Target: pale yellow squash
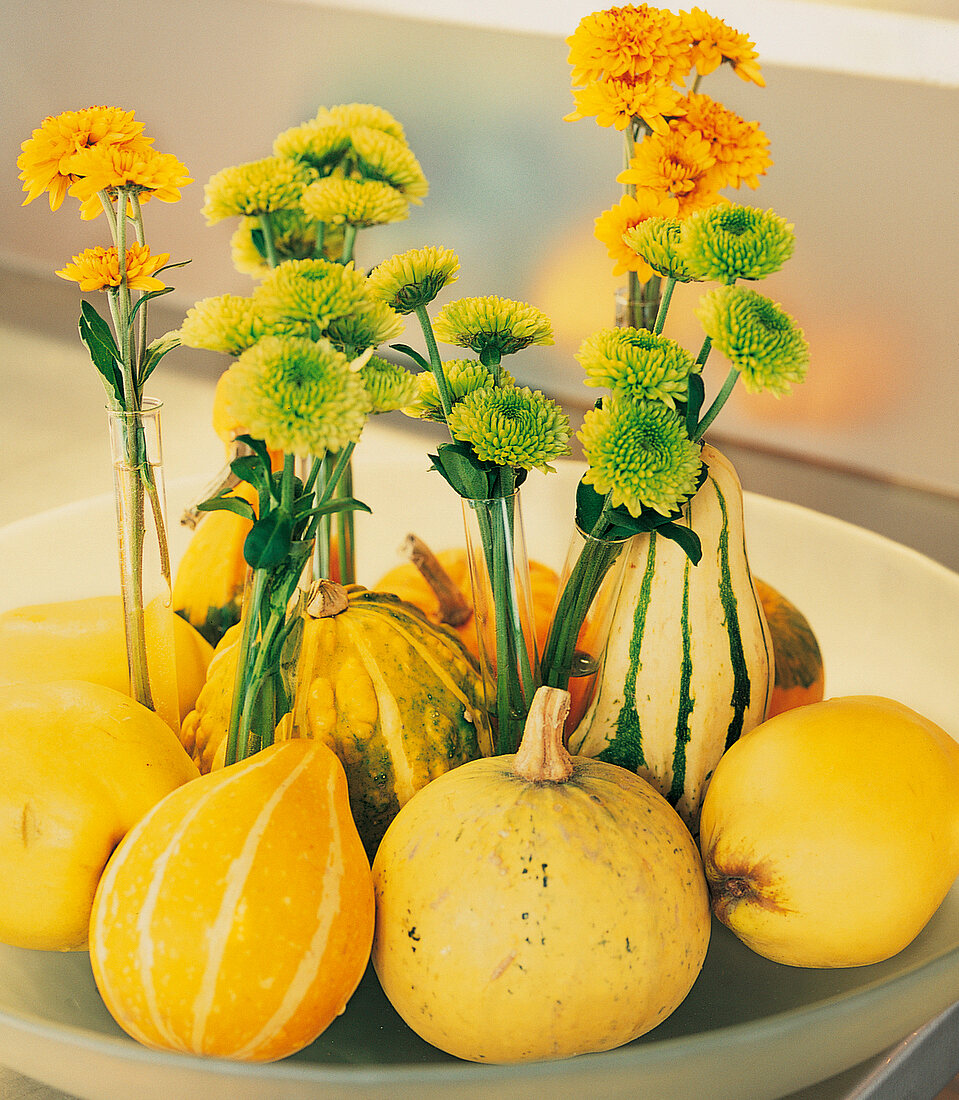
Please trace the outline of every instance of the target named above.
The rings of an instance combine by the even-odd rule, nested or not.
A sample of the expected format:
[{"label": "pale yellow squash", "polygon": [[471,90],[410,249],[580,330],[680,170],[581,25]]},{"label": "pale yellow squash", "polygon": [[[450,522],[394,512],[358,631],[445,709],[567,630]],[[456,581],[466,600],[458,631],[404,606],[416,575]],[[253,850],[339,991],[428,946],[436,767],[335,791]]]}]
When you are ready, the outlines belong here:
[{"label": "pale yellow squash", "polygon": [[585,757],[569,758],[560,739],[570,696],[557,689],[542,687],[535,698],[519,753],[466,763],[426,785],[399,811],[379,847],[372,869],[378,909],[372,960],[385,994],[408,1025],[430,1044],[466,1060],[501,1063],[554,1059],[618,1047],[656,1026],[682,1002],[703,966],[711,922],[705,880],[695,844],[679,816],[649,783],[623,768]]},{"label": "pale yellow squash", "polygon": [[0,686],[0,758],[4,772],[0,790],[0,880],[7,885],[0,893],[0,941],[17,946],[47,950],[73,950],[87,947],[88,922],[95,890],[107,858],[130,828],[165,795],[199,774],[166,722],[127,696],[106,686],[80,681]]}]

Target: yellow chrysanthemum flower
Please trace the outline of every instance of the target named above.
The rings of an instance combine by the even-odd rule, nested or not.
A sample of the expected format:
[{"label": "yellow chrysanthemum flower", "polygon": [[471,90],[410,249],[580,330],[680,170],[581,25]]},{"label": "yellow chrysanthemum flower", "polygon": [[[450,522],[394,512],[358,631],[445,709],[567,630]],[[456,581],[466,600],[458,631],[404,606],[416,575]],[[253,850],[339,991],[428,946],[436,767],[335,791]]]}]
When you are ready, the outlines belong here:
[{"label": "yellow chrysanthemum flower", "polygon": [[142,136],[144,124],[134,119],[134,112],[114,107],[96,106],[74,111],[67,111],[55,116],[48,116],[21,146],[22,151],[17,161],[24,190],[28,193],[23,205],[31,202],[41,194],[48,192],[51,211],[59,208],[75,178],[72,167],[72,159],[80,151],[94,145],[132,145],[141,149],[148,147],[153,140]]},{"label": "yellow chrysanthemum flower", "polygon": [[381,302],[368,298],[362,305],[349,313],[332,319],[325,328],[325,335],[338,349],[356,354],[368,348],[377,347],[401,336],[405,329],[403,318]]},{"label": "yellow chrysanthemum flower", "polygon": [[[72,262],[54,273],[59,277],[77,282],[81,291],[85,292],[120,287],[121,281],[117,247],[108,248],[98,247],[87,249],[72,258]],[[145,291],[162,290],[166,285],[153,275],[169,260],[169,252],[152,256],[148,246],[133,242],[126,251],[125,272],[127,286],[133,290]]]},{"label": "yellow chrysanthemum flower", "polygon": [[369,127],[359,127],[351,131],[352,157],[356,171],[365,179],[382,181],[397,189],[412,203],[420,204],[429,191],[429,184],[417,159],[410,148],[403,142],[383,131]]},{"label": "yellow chrysanthemum flower", "polygon": [[664,198],[671,197],[677,199],[679,216],[714,204],[718,199],[718,192],[723,183],[722,173],[716,169],[716,161],[709,144],[698,132],[686,132],[670,129],[666,134],[651,134],[637,146],[635,155],[629,160],[629,167],[617,176],[617,181],[634,186],[637,194],[644,193]]},{"label": "yellow chrysanthemum flower", "polygon": [[683,230],[686,222],[679,218],[650,217],[624,232],[624,243],[644,260],[656,274],[672,278],[679,282],[689,282],[696,278],[689,268],[683,247]]},{"label": "yellow chrysanthemum flower", "polygon": [[432,302],[440,290],[458,279],[459,263],[457,255],[451,250],[432,245],[393,256],[380,264],[370,274],[368,284],[370,294],[388,305],[398,313],[408,314]]},{"label": "yellow chrysanthemum flower", "polygon": [[343,179],[328,177],[313,183],[304,190],[301,201],[302,209],[307,216],[317,221],[335,225],[347,224],[361,228],[401,221],[409,216],[409,203],[402,193],[389,184],[374,180]]},{"label": "yellow chrysanthemum flower", "polygon": [[371,408],[371,399],[359,372],[352,371],[349,359],[326,342],[269,336],[263,339],[243,353],[229,371],[231,383],[227,389],[230,417],[271,449],[295,454],[321,456],[328,452],[335,452],[358,440]]},{"label": "yellow chrysanthemum flower", "polygon": [[687,221],[684,228],[683,246],[688,265],[698,278],[731,283],[739,279],[758,280],[778,271],[791,256],[795,245],[793,226],[773,211],[738,205],[728,205],[698,212]]},{"label": "yellow chrysanthemum flower", "polygon": [[[318,226],[306,218],[302,210],[298,208],[273,212],[270,216],[274,247],[278,262],[294,259],[324,258],[330,260],[337,259],[341,254],[344,234],[343,227],[328,227],[323,236],[322,252],[317,252]],[[265,277],[273,267],[266,258],[261,221],[258,217],[242,218],[231,238],[231,256],[235,269],[258,279]]]},{"label": "yellow chrysanthemum flower", "polygon": [[700,370],[692,355],[673,339],[644,330],[625,327],[600,330],[584,340],[575,356],[586,374],[585,385],[608,388],[614,395],[658,401],[674,408],[677,400],[686,401],[689,375]]},{"label": "yellow chrysanthemum flower", "polygon": [[109,145],[97,144],[77,153],[72,162],[76,179],[68,192],[80,201],[81,219],[88,220],[97,217],[103,210],[98,193],[105,191],[113,197],[119,187],[136,190],[141,204],[154,197],[168,203],[180,201],[180,189],[193,181],[184,165],[172,154],[159,153],[151,145],[140,149],[130,145]]},{"label": "yellow chrysanthemum flower", "polygon": [[602,496],[609,494],[613,506],[623,506],[634,516],[639,516],[644,507],[666,516],[671,515],[695,492],[701,464],[699,447],[688,438],[683,418],[675,411],[658,402],[606,398],[601,405],[585,414],[582,429],[577,433],[588,466],[582,480]]},{"label": "yellow chrysanthemum flower", "polygon": [[624,131],[634,117],[640,117],[654,132],[663,133],[667,130],[667,117],[675,117],[683,113],[683,99],[679,92],[670,85],[629,77],[621,77],[598,81],[573,91],[575,110],[564,117],[564,121],[574,121],[587,117],[595,116],[598,125]]},{"label": "yellow chrysanthemum flower", "polygon": [[351,103],[325,108],[320,108],[315,120],[321,124],[341,126],[349,130],[364,128],[379,130],[402,142],[407,141],[403,126],[392,114],[383,108],[373,104]]},{"label": "yellow chrysanthemum flower", "polygon": [[236,356],[255,344],[261,335],[259,320],[252,298],[228,294],[201,299],[188,310],[179,330],[181,342],[184,346],[218,352]]},{"label": "yellow chrysanthemum flower", "polygon": [[480,460],[505,467],[551,471],[550,461],[569,453],[570,424],[568,419],[556,403],[541,393],[527,388],[503,388],[497,386],[475,389],[453,406],[448,420],[449,430],[454,438],[469,443]]},{"label": "yellow chrysanthemum flower", "polygon": [[373,355],[360,370],[360,375],[370,396],[373,414],[378,414],[399,410],[414,400],[417,388],[417,376],[404,367]]},{"label": "yellow chrysanthemum flower", "polygon": [[305,161],[324,175],[340,162],[350,147],[349,129],[344,126],[327,122],[320,119],[313,119],[298,126],[285,130],[274,139],[273,153],[277,156]]},{"label": "yellow chrysanthemum flower", "polygon": [[653,270],[646,261],[627,245],[624,238],[628,231],[650,217],[676,217],[678,210],[678,201],[671,197],[661,197],[648,193],[641,196],[624,195],[621,201],[598,217],[595,222],[594,236],[606,246],[609,257],[614,261],[613,274],[618,276],[634,270],[643,283],[653,276]]},{"label": "yellow chrysanthemum flower", "polygon": [[809,359],[809,350],[803,334],[795,322],[777,303],[749,288],[727,285],[718,287],[703,296],[695,313],[715,347],[725,355],[739,372],[746,390],[752,393],[767,391],[777,396],[788,393],[793,383],[804,381]]},{"label": "yellow chrysanthemum flower", "polygon": [[307,164],[288,158],[272,156],[260,160],[226,168],[213,175],[205,186],[205,201],[202,212],[209,226],[230,216],[249,216],[296,208],[305,188],[317,178],[317,172]]},{"label": "yellow chrysanthemum flower", "polygon": [[663,84],[681,83],[690,69],[689,41],[679,17],[669,11],[642,4],[637,6],[631,4],[590,14],[582,18],[575,31],[566,41],[570,48],[568,60],[572,67],[571,81],[574,86],[586,84],[608,77],[637,77]]},{"label": "yellow chrysanthemum flower", "polygon": [[[451,402],[456,403],[475,390],[492,387],[496,382],[491,369],[478,361],[460,359],[444,361],[442,366]],[[428,370],[415,375],[416,392],[403,409],[403,413],[413,418],[444,422],[445,417],[435,376]],[[509,388],[515,385],[515,379],[507,370],[501,370],[499,380],[500,388]]]},{"label": "yellow chrysanthemum flower", "polygon": [[692,92],[683,99],[683,116],[673,121],[672,126],[681,133],[698,133],[708,142],[723,180],[722,186],[738,187],[744,183],[754,190],[759,184],[759,176],[765,174],[772,162],[768,152],[770,142],[756,122],[748,122],[708,96]]},{"label": "yellow chrysanthemum flower", "polygon": [[698,73],[704,76],[710,74],[723,62],[728,62],[740,78],[764,87],[765,82],[758,64],[758,54],[748,36],[735,30],[720,19],[694,6],[690,12],[679,12],[683,26],[693,43],[691,60]]},{"label": "yellow chrysanthemum flower", "polygon": [[512,354],[532,345],[553,345],[552,323],[544,313],[531,305],[494,296],[459,299],[444,306],[434,319],[433,328],[437,340],[456,346],[468,347],[483,358],[490,355],[494,357]]},{"label": "yellow chrysanthemum flower", "polygon": [[254,290],[253,299],[265,330],[293,335],[322,335],[331,321],[363,308],[367,304],[366,277],[354,269],[352,263],[346,265],[319,259],[285,261],[272,270]]}]

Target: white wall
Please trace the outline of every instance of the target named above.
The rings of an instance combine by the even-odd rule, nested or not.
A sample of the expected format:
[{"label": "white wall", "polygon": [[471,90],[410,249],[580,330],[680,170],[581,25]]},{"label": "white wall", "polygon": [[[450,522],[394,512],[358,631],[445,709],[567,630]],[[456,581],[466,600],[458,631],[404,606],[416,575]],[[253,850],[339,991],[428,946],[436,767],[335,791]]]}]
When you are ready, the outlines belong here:
[{"label": "white wall", "polygon": [[[380,103],[401,118],[432,185],[430,198],[402,225],[374,229],[362,241],[359,262],[369,265],[393,251],[433,242],[458,249],[463,268],[457,294],[495,293],[534,302],[553,316],[558,344],[514,361],[518,374],[570,401],[590,403],[572,354],[585,334],[611,321],[613,287],[604,249],[592,239],[592,219],[618,197],[619,135],[588,122],[564,123],[570,100],[564,32],[511,31],[463,25],[448,4],[444,22],[284,0],[100,0],[9,0],[0,18],[0,161],[0,262],[50,272],[83,247],[104,242],[97,222],[81,223],[67,203],[53,216],[42,199],[23,209],[14,166],[20,143],[45,115],[100,102],[136,108],[160,149],[178,154],[197,178],[178,205],[146,207],[150,243],[194,263],[177,274],[175,304],[185,309],[199,296],[249,287],[229,266],[228,226],[205,228],[200,212],[205,178],[223,166],[267,154],[274,134],[311,116],[319,105],[357,100]],[[959,90],[932,45],[909,56],[910,73],[895,79],[856,71],[842,72],[824,55],[802,67],[792,58],[765,62],[766,89],[758,89],[722,72],[702,89],[764,126],[776,165],[747,202],[773,208],[795,223],[799,242],[795,258],[765,288],[802,323],[814,353],[809,380],[791,399],[739,399],[720,422],[723,432],[744,441],[959,494],[957,315],[959,276]],[[919,21],[900,24],[948,45],[959,21],[930,6]],[[502,7],[519,13],[557,9],[545,3]],[[672,333],[695,343],[696,333],[677,320]],[[711,362],[709,385],[718,385],[726,369]],[[734,4],[709,5],[718,15]]]}]

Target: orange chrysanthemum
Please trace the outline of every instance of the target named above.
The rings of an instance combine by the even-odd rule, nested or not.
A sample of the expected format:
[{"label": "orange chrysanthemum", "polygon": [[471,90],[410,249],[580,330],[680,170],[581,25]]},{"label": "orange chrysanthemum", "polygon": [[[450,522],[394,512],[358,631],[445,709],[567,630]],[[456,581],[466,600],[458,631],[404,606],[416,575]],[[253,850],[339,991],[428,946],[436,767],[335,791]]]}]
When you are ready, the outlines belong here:
[{"label": "orange chrysanthemum", "polygon": [[[121,286],[117,247],[94,247],[74,256],[71,263],[54,273],[60,277],[77,282],[81,291],[86,292]],[[169,260],[169,253],[151,256],[149,247],[133,241],[126,252],[126,281],[129,289],[146,291],[163,290],[166,284],[152,275]]]},{"label": "orange chrysanthemum", "polygon": [[669,85],[623,77],[595,82],[573,92],[576,109],[564,118],[567,122],[595,115],[598,125],[624,130],[634,117],[641,117],[653,132],[664,133],[668,128],[665,116],[675,117],[683,113],[682,95]]},{"label": "orange chrysanthemum", "polygon": [[748,122],[707,95],[691,93],[683,99],[683,116],[673,121],[670,125],[681,133],[699,133],[708,143],[722,177],[721,186],[738,187],[744,183],[755,190],[759,184],[758,176],[765,174],[772,161],[769,155],[769,140],[756,122]]},{"label": "orange chrysanthemum", "polygon": [[660,197],[648,192],[640,196],[625,195],[621,201],[596,219],[594,234],[606,247],[610,258],[615,261],[613,274],[617,276],[630,271],[636,271],[640,281],[646,281],[655,273],[642,257],[628,247],[623,238],[626,232],[649,217],[676,217],[678,212],[678,201],[671,197]]},{"label": "orange chrysanthemum", "polygon": [[180,188],[193,182],[185,166],[174,155],[161,153],[149,146],[140,148],[130,145],[98,145],[80,151],[71,161],[75,180],[69,190],[70,194],[80,200],[81,218],[88,220],[96,217],[102,210],[98,197],[99,192],[106,191],[114,195],[119,187],[136,189],[141,203],[153,197],[165,202],[175,202],[181,199]]},{"label": "orange chrysanthemum", "polygon": [[680,12],[680,19],[693,44],[691,57],[692,63],[700,75],[708,75],[724,62],[728,62],[739,77],[763,87],[765,83],[757,61],[758,55],[751,40],[745,35],[728,26],[725,22],[694,6],[690,12]]},{"label": "orange chrysanthemum", "polygon": [[21,146],[22,151],[17,161],[24,190],[28,192],[23,206],[48,191],[51,211],[59,208],[75,178],[72,166],[73,158],[82,150],[95,145],[133,145],[141,149],[149,146],[153,140],[142,136],[143,123],[134,120],[134,111],[124,111],[117,107],[96,106],[47,117],[43,122]]},{"label": "orange chrysanthemum", "polygon": [[713,204],[719,200],[718,192],[724,182],[709,144],[700,133],[693,131],[686,133],[671,128],[666,134],[652,134],[637,146],[635,155],[630,159],[629,167],[617,176],[617,181],[634,186],[637,193],[660,197],[672,197],[676,199],[680,216]]},{"label": "orange chrysanthemum", "polygon": [[667,10],[654,8],[644,4],[637,6],[631,4],[594,13],[583,18],[567,42],[570,48],[569,61],[572,66],[571,83],[575,86],[585,85],[605,78],[629,78],[666,84],[681,83],[690,69],[689,40],[679,17]]}]

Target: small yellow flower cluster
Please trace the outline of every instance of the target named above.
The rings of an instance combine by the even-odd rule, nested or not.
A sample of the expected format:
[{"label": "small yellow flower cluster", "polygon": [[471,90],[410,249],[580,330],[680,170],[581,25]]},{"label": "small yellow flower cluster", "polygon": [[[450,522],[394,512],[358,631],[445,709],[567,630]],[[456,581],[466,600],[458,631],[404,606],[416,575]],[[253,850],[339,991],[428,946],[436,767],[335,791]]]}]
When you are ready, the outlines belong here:
[{"label": "small yellow flower cluster", "polygon": [[[746,36],[699,8],[677,13],[645,5],[627,5],[587,15],[568,39],[575,109],[567,120],[595,117],[598,124],[626,131],[628,167],[616,178],[626,187],[622,201],[596,219],[595,233],[614,262],[614,274],[632,273],[644,283],[655,273],[637,253],[623,244],[623,235],[649,217],[685,217],[697,210],[726,201],[720,194],[725,187],[755,186],[769,167],[768,141],[756,122],[746,121],[696,89],[700,79],[726,62],[742,79],[764,86],[754,47]],[[690,76],[694,82],[690,91],[684,87]]]},{"label": "small yellow flower cluster", "polygon": [[374,105],[354,103],[319,109],[315,117],[276,136],[271,156],[225,169],[213,176],[206,185],[203,211],[209,224],[234,215],[244,218],[233,239],[234,258],[239,268],[258,277],[281,260],[320,257],[345,262],[352,258],[356,232],[361,229],[407,219],[411,204],[419,204],[428,192],[428,182],[406,139],[402,125],[387,111]]},{"label": "small yellow flower cluster", "polygon": [[[319,109],[315,117],[276,136],[270,156],[217,171],[206,184],[203,212],[209,225],[234,216],[240,221],[230,243],[235,267],[259,280],[249,296],[226,294],[200,300],[188,311],[179,333],[182,343],[239,357],[227,371],[231,432],[253,432],[278,450],[318,456],[355,440],[367,415],[399,408],[414,401],[416,385],[413,373],[373,356],[374,349],[403,334],[402,314],[354,264],[353,255],[358,230],[403,219],[428,191],[427,180],[406,141],[403,127],[388,111],[371,104],[355,103]],[[337,438],[331,426],[336,417],[349,427],[349,440]],[[342,381],[339,392],[329,379]]]},{"label": "small yellow flower cluster", "polygon": [[106,291],[110,302],[110,322],[105,321],[89,303],[82,304],[79,334],[104,382],[110,407],[136,411],[141,407],[143,382],[178,341],[170,334],[147,344],[148,299],[168,290],[164,282],[155,276],[167,265],[169,253],[152,254],[145,241],[142,206],[153,197],[168,203],[179,201],[182,187],[192,182],[184,165],[173,155],[158,152],[133,112],[110,106],[94,106],[46,117],[23,144],[17,162],[25,196],[23,206],[47,193],[51,211],[59,210],[68,194],[78,200],[81,219],[90,220],[104,213],[113,245],[87,248],[54,273],[59,277],[76,282],[82,292]]},{"label": "small yellow flower cluster", "polygon": [[81,200],[81,216],[86,219],[96,217],[101,211],[99,192],[115,193],[120,187],[136,192],[141,203],[154,196],[169,203],[180,200],[180,188],[191,182],[185,167],[172,154],[161,154],[152,148],[153,139],[143,136],[144,123],[135,120],[133,112],[114,107],[95,106],[46,118],[21,147],[22,151],[17,161],[24,190],[28,192],[24,205],[47,192],[51,210],[58,210],[68,193]]}]

